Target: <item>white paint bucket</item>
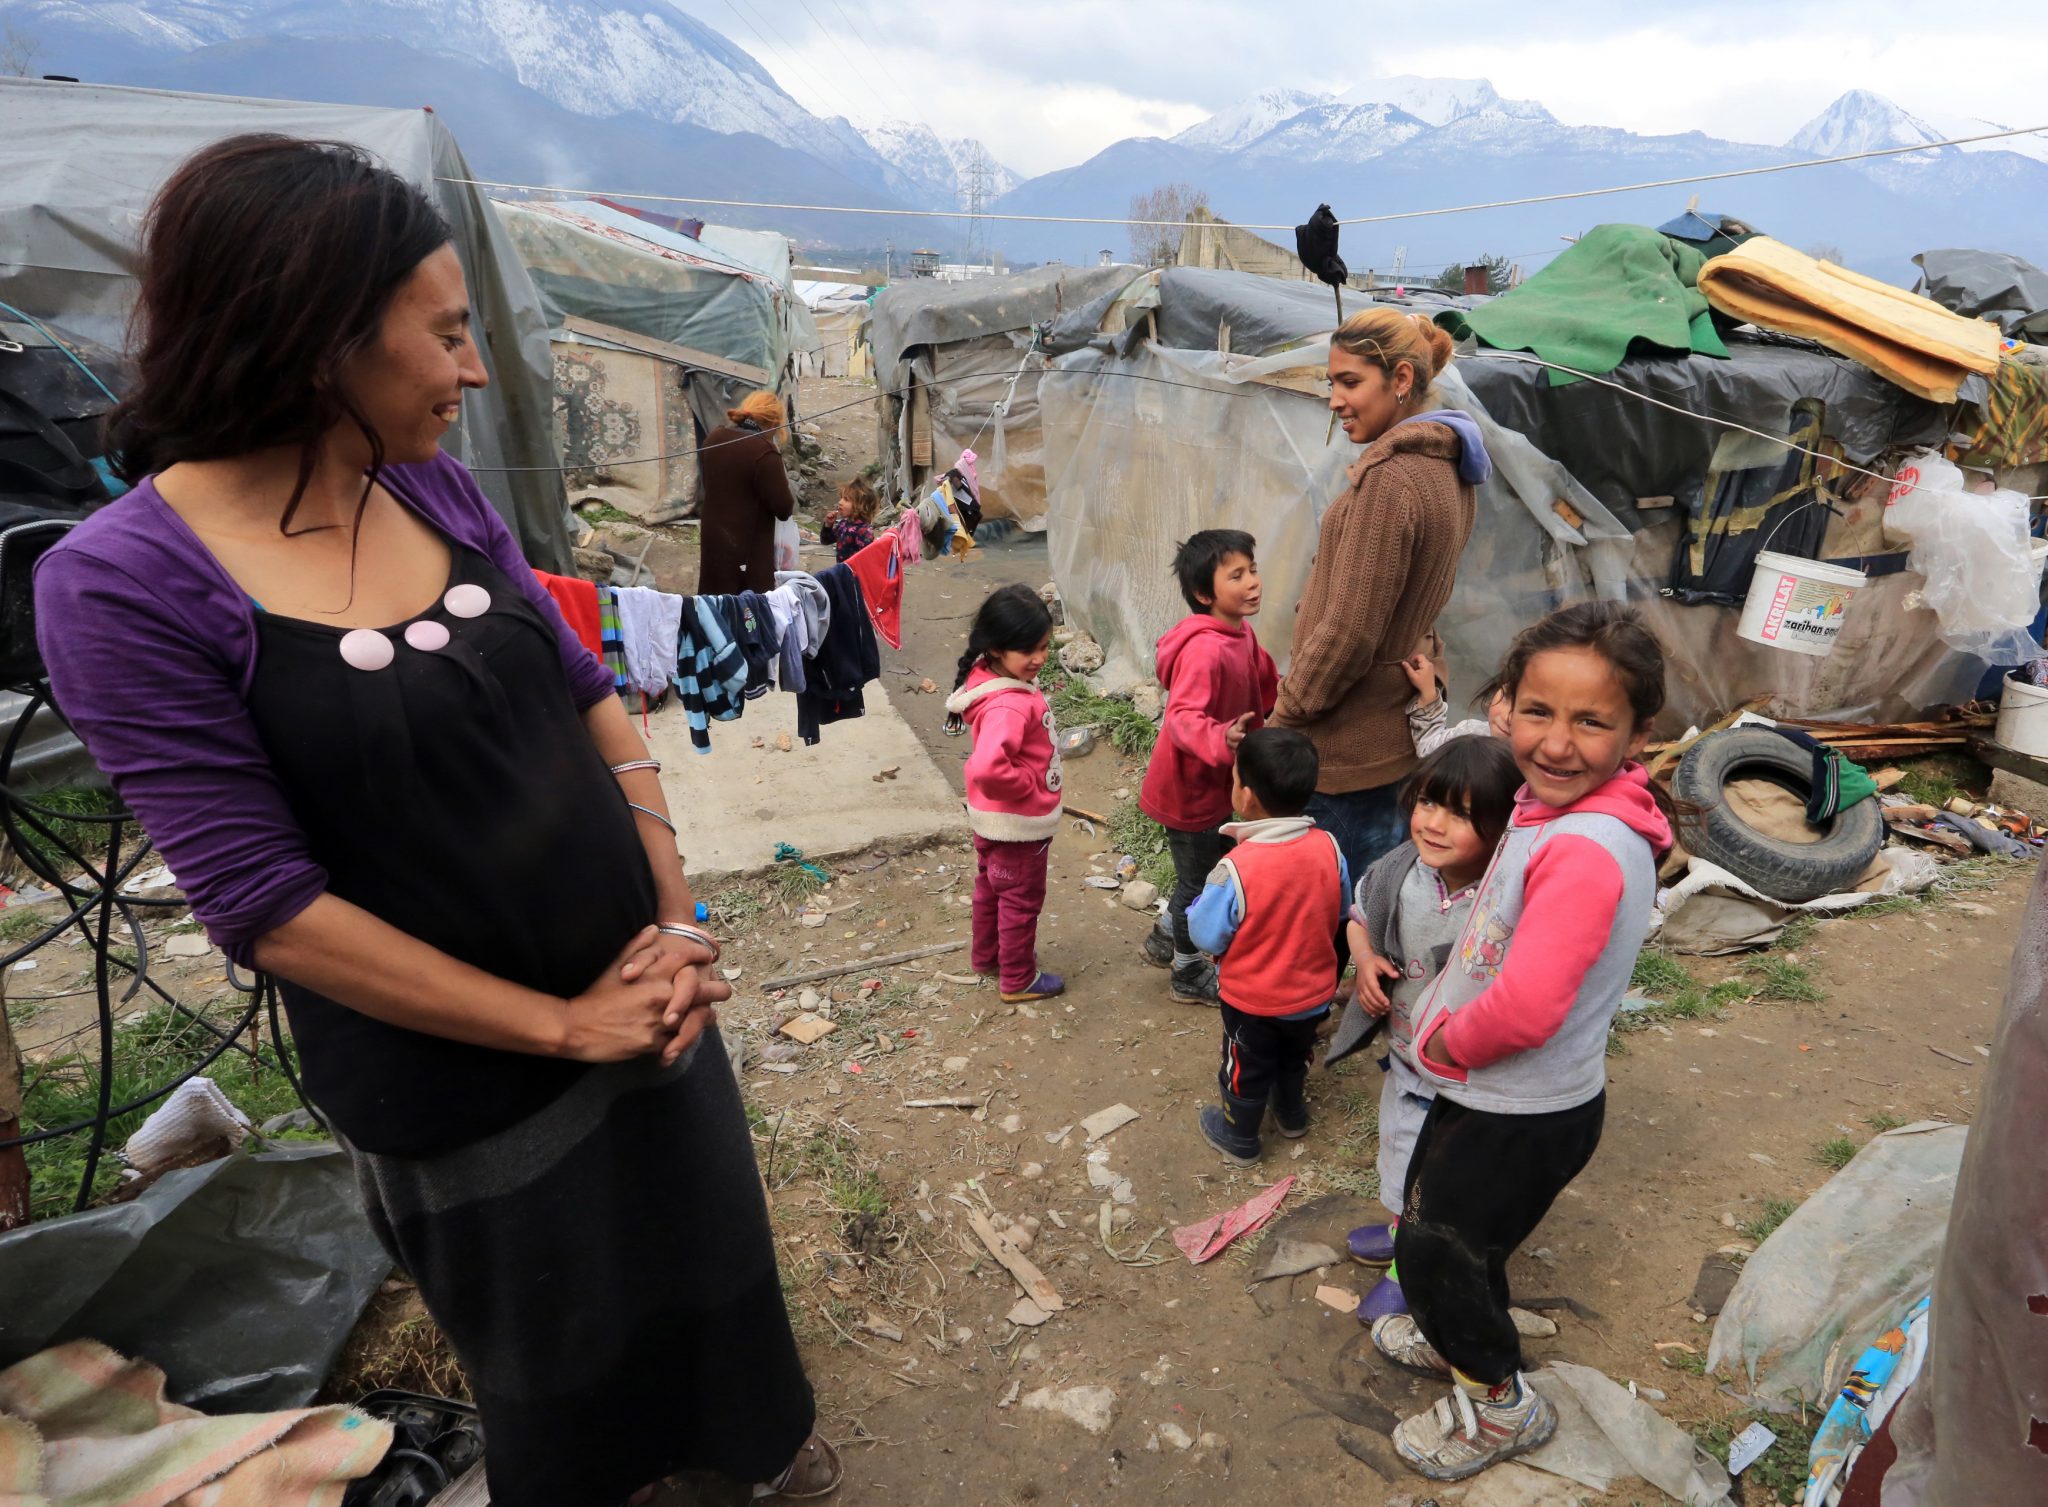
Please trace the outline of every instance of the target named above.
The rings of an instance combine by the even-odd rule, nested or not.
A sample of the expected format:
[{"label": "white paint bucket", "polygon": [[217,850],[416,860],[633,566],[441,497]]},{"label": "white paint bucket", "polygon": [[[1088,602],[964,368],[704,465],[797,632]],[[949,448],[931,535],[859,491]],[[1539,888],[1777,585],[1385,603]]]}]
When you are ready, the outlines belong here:
[{"label": "white paint bucket", "polygon": [[2016,675],[2010,675],[2005,679],[1994,736],[1996,742],[2006,748],[2038,757],[2048,758],[2048,688],[2037,687]]},{"label": "white paint bucket", "polygon": [[1758,553],[1753,578],[1737,630],[1738,636],[1770,646],[1821,657],[1830,654],[1844,621],[1847,606],[1868,579],[1863,571],[1763,550]]}]

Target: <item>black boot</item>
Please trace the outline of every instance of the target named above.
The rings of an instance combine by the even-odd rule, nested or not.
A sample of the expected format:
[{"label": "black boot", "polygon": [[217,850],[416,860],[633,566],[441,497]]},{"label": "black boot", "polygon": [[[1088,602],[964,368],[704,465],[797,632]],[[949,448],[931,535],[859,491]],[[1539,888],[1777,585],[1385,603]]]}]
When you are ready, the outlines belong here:
[{"label": "black boot", "polygon": [[1251,1165],[1259,1161],[1262,1151],[1259,1129],[1265,1108],[1265,1103],[1223,1093],[1221,1106],[1204,1106],[1199,1115],[1200,1127],[1208,1143],[1228,1160],[1240,1165]]},{"label": "black boot", "polygon": [[1175,944],[1170,930],[1156,924],[1148,932],[1141,946],[1142,959],[1149,965],[1162,968],[1171,968],[1174,962]]},{"label": "black boot", "polygon": [[1280,1076],[1275,1081],[1270,1094],[1270,1103],[1274,1119],[1283,1136],[1292,1139],[1303,1138],[1309,1129],[1309,1112],[1305,1097],[1306,1070],[1299,1073]]}]

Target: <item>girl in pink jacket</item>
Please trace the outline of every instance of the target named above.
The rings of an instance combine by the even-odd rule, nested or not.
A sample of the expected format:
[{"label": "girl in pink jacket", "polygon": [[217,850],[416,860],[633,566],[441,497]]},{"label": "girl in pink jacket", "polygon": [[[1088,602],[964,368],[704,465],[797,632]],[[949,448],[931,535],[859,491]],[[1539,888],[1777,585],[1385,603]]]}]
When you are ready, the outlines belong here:
[{"label": "girl in pink jacket", "polygon": [[1062,775],[1051,713],[1035,683],[1048,655],[1052,623],[1045,605],[1029,587],[1014,583],[994,590],[977,612],[946,711],[965,720],[974,744],[965,767],[966,800],[978,863],[972,911],[972,965],[978,974],[997,976],[1004,1002],[1044,999],[1064,992],[1059,975],[1039,972],[1035,948],[1038,917],[1045,898],[1049,847],[1060,821]]}]

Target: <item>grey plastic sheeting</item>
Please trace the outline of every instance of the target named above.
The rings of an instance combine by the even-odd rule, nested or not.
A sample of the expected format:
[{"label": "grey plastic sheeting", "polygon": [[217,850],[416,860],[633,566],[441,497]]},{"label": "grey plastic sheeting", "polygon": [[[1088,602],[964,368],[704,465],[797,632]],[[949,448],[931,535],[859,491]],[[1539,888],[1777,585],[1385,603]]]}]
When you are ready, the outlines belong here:
[{"label": "grey plastic sheeting", "polygon": [[1140,270],[1127,264],[1081,268],[1052,266],[1019,273],[953,282],[913,278],[889,285],[875,299],[871,335],[878,379],[886,389],[901,389],[908,374],[905,354],[916,346],[934,346],[1031,328],[1126,285]]},{"label": "grey plastic sheeting", "polygon": [[2023,258],[2005,253],[1959,249],[1923,251],[1913,259],[1923,272],[1919,291],[1956,313],[1971,318],[1996,319],[2007,334],[2037,342],[2048,339],[2048,273]]},{"label": "grey plastic sheeting", "polygon": [[47,1221],[0,1237],[0,1368],[72,1338],[91,1338],[164,1369],[173,1399],[212,1413],[267,1411],[304,1406],[319,1389],[362,1311],[392,1265],[363,1210],[347,1156],[331,1143],[281,1144],[167,1174],[133,1201]]},{"label": "grey plastic sheeting", "polygon": [[546,321],[530,280],[484,195],[472,186],[445,181],[473,176],[451,133],[432,112],[233,98],[102,86],[0,78],[0,299],[104,345],[121,348],[134,295],[137,239],[150,200],[176,166],[200,148],[227,136],[255,131],[354,142],[433,195],[453,228],[492,385],[465,399],[463,417],[443,445],[475,469],[480,485],[515,530],[532,564],[560,572],[571,565],[564,489],[553,441],[550,356]]}]

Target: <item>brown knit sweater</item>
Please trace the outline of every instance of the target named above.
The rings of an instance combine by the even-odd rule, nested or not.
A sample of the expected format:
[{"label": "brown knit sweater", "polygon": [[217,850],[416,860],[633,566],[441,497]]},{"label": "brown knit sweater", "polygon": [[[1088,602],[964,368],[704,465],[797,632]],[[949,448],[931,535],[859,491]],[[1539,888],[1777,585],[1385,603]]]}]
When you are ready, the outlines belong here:
[{"label": "brown knit sweater", "polygon": [[1280,688],[1274,723],[1299,729],[1314,742],[1320,759],[1319,793],[1338,794],[1383,786],[1405,777],[1418,763],[1403,711],[1413,693],[1399,662],[1420,648],[1452,590],[1459,558],[1475,521],[1475,491],[1458,477],[1459,438],[1445,425],[1409,423],[1391,430],[1370,446],[1350,471],[1351,487],[1323,516],[1317,553],[1296,616],[1290,663]]}]

